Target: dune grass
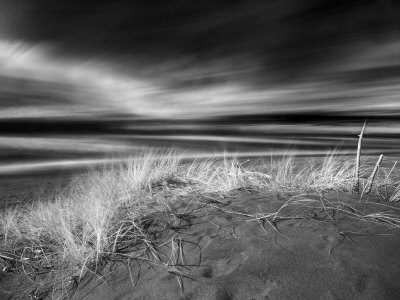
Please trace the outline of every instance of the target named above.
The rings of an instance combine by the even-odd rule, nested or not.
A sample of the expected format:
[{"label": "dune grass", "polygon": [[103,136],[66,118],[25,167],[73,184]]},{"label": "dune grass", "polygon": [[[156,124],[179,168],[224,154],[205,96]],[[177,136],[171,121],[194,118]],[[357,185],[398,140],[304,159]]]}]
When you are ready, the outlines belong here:
[{"label": "dune grass", "polygon": [[[131,258],[158,261],[162,261],[156,247],[168,239],[174,244],[174,236],[159,238],[163,228],[177,226],[173,224],[180,215],[173,208],[168,197],[160,197],[160,193],[179,187],[184,195],[215,195],[223,196],[235,189],[255,190],[284,195],[290,197],[307,194],[321,194],[328,190],[351,192],[355,166],[353,157],[341,157],[333,153],[321,161],[314,159],[298,160],[293,156],[285,156],[271,161],[257,160],[253,162],[247,161],[240,161],[234,158],[195,160],[191,162],[185,162],[176,151],[163,153],[147,149],[125,163],[109,165],[99,170],[91,170],[85,175],[76,177],[68,188],[49,199],[41,199],[27,205],[4,209],[0,223],[0,263],[3,269],[13,270],[25,273],[32,281],[36,295],[39,298],[51,292],[54,298],[65,298],[73,286],[80,282],[85,276],[94,275],[110,259],[127,255]],[[382,195],[382,188],[385,188],[387,200],[396,201],[400,198],[400,189],[394,168],[390,170],[382,168],[372,193]],[[378,214],[371,216],[358,214],[358,218],[384,219],[397,225],[397,219],[392,216]],[[210,209],[206,202],[192,200],[191,209]],[[366,162],[362,165],[361,174],[369,174],[373,164]],[[300,199],[283,204],[283,208],[300,203]],[[325,203],[324,207],[339,209],[331,203]],[[280,215],[280,211],[268,215],[274,219]],[[32,280],[44,274],[43,280]],[[316,204],[314,200],[307,204]]]}]

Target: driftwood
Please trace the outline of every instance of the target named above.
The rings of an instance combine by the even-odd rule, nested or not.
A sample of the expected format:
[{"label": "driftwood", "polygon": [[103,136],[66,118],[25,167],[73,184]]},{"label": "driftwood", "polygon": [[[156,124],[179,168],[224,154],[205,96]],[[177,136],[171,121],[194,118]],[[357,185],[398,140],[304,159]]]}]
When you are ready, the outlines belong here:
[{"label": "driftwood", "polygon": [[359,193],[359,187],[360,183],[359,179],[360,165],[360,160],[362,144],[362,140],[365,129],[367,125],[367,120],[365,120],[365,121],[360,134],[359,135],[358,145],[357,152],[356,162],[354,178],[355,182],[354,183],[353,190],[358,193]]},{"label": "driftwood", "polygon": [[381,162],[383,158],[383,157],[382,153],[379,157],[374,169],[370,177],[369,178],[366,191],[366,194],[369,194],[371,192],[374,180],[375,180],[376,174],[379,168]]}]

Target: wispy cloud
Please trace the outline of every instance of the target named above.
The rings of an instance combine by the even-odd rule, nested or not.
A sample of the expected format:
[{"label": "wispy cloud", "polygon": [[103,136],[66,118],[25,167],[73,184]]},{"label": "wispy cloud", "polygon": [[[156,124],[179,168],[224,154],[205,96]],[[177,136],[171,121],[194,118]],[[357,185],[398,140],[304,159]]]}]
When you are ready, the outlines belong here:
[{"label": "wispy cloud", "polygon": [[[57,58],[52,54],[51,45],[31,44],[21,41],[0,40],[0,75],[8,81],[0,87],[2,93],[7,92],[7,98],[26,98],[24,105],[19,105],[17,100],[13,108],[8,107],[6,111],[2,111],[0,117],[33,117],[48,116],[53,117],[67,115],[73,116],[82,112],[89,114],[102,112],[108,114],[123,112],[125,108],[123,104],[126,99],[128,89],[130,100],[138,109],[132,109],[129,113],[141,113],[140,106],[134,103],[141,102],[150,89],[149,86],[138,80],[118,74],[112,70],[112,65],[97,60],[91,61],[85,61]],[[36,94],[39,98],[50,94],[53,98],[53,103],[33,103],[36,105],[29,105],[32,94]],[[24,79],[29,86],[17,83]]]},{"label": "wispy cloud", "polygon": [[[193,65],[188,68],[181,65],[163,65],[160,69],[164,77],[156,76],[152,79],[147,76],[140,77],[137,72],[129,72],[114,62],[94,57],[90,60],[69,59],[57,57],[53,54],[51,45],[30,45],[23,42],[0,40],[0,75],[43,82],[34,85],[36,89],[18,97],[30,97],[29,93],[46,94],[52,93],[55,102],[44,105],[29,105],[29,99],[25,105],[15,106],[2,111],[0,117],[21,117],[50,115],[55,116],[97,113],[109,114],[118,113],[156,117],[199,118],[241,114],[319,111],[366,111],[370,110],[387,111],[399,110],[400,74],[388,74],[389,79],[375,78],[377,68],[393,67],[392,61],[400,63],[395,55],[400,45],[398,41],[391,41],[381,46],[373,46],[360,51],[357,59],[351,54],[341,59],[337,63],[317,72],[314,76],[310,76],[298,82],[275,84],[269,83],[252,85],[246,78],[251,72],[239,73],[245,66],[240,64],[239,69],[232,68],[232,61],[221,60],[207,67]],[[368,79],[368,84],[356,81],[358,75]],[[182,81],[184,77],[188,83],[181,86],[174,83]],[[168,67],[171,72],[168,76]]]}]

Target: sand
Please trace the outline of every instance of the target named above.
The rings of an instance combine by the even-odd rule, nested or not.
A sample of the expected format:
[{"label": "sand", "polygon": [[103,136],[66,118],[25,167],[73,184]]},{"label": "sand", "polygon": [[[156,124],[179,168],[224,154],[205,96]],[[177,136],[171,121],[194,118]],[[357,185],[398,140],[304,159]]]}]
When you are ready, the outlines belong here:
[{"label": "sand", "polygon": [[24,176],[16,174],[14,175],[0,175],[0,210],[8,206],[19,205],[32,202],[39,199],[43,200],[54,194],[56,194],[65,188],[70,182],[73,175],[71,172],[64,171],[62,172],[57,172],[46,174],[28,174]]},{"label": "sand", "polygon": [[[217,208],[177,218],[173,228],[166,228],[160,238],[166,237],[167,243],[159,248],[161,261],[170,263],[169,268],[159,263],[142,260],[123,260],[109,262],[99,275],[89,277],[81,282],[71,299],[202,299],[206,300],[243,299],[400,299],[400,231],[381,225],[349,218],[341,214],[330,217],[320,210],[290,207],[281,212],[282,216],[299,216],[299,219],[282,219],[273,226],[269,223],[255,220],[237,213],[249,214],[275,212],[288,198],[248,191],[234,191],[222,199],[226,204],[210,203]],[[357,195],[333,193],[327,195],[328,199],[345,201],[364,211],[383,210],[379,205],[360,203]],[[1,288],[10,290],[17,282],[16,277],[3,274]],[[184,212],[188,200],[183,198],[174,202],[174,210]],[[3,292],[1,299],[12,299]],[[178,251],[180,243],[183,251]]]}]

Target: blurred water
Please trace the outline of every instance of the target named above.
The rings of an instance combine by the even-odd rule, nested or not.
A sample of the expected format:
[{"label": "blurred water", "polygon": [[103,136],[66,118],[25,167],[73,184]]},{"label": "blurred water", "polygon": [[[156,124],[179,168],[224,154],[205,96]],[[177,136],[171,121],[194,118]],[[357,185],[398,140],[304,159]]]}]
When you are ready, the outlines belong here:
[{"label": "blurred water", "polygon": [[[111,160],[119,161],[140,151],[143,147],[166,148],[174,147],[184,152],[187,157],[218,156],[222,153],[239,156],[260,156],[279,155],[284,151],[295,152],[301,155],[321,155],[335,149],[344,154],[354,154],[356,150],[357,136],[365,119],[369,120],[364,142],[363,153],[398,154],[400,147],[400,108],[397,96],[400,85],[399,79],[394,75],[388,82],[377,79],[367,84],[353,83],[348,79],[343,84],[333,79],[316,80],[268,89],[243,87],[239,84],[230,86],[214,84],[195,88],[172,88],[164,89],[154,84],[152,93],[138,95],[129,99],[115,100],[111,106],[95,99],[99,95],[104,98],[116,97],[135,90],[124,85],[120,87],[116,78],[107,88],[95,89],[95,83],[62,78],[55,82],[50,80],[27,78],[21,75],[15,77],[3,75],[0,79],[1,114],[0,119],[0,174],[35,172],[80,168],[85,166],[102,164]],[[143,103],[148,103],[145,107],[134,110]],[[352,78],[359,76],[347,75]]]},{"label": "blurred water", "polygon": [[292,152],[302,155],[322,155],[335,149],[345,155],[355,154],[358,134],[365,119],[369,121],[363,146],[364,154],[398,154],[400,142],[400,37],[399,6],[393,1],[266,1],[204,1],[195,5],[186,1],[174,0],[167,5],[143,1],[128,3],[124,1],[71,1],[58,5],[49,0],[28,4],[22,1],[0,3],[0,174],[21,174],[83,168],[90,165],[100,165],[109,161],[121,161],[147,147],[166,149],[174,147],[184,152],[187,157],[214,157],[228,154],[246,157],[276,155]]},{"label": "blurred water", "polygon": [[[359,132],[363,122],[363,116],[327,115],[325,119],[320,113],[315,120],[310,116],[294,115],[292,120],[286,115],[277,115],[239,116],[222,118],[167,120],[168,119],[141,118],[137,120],[124,116],[110,118],[104,117],[90,120],[64,118],[60,120],[56,118],[46,119],[0,120],[0,174],[35,172],[68,169],[101,164],[111,160],[119,161],[129,156],[133,156],[145,147],[161,149],[175,148],[184,152],[187,157],[215,157],[223,155],[250,156],[267,156],[293,152],[302,155],[323,155],[335,149],[342,154],[355,154]],[[400,127],[395,118],[387,118],[379,116],[365,116],[370,118],[364,138],[363,147],[363,154],[398,154],[400,142],[399,135]]]}]

